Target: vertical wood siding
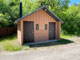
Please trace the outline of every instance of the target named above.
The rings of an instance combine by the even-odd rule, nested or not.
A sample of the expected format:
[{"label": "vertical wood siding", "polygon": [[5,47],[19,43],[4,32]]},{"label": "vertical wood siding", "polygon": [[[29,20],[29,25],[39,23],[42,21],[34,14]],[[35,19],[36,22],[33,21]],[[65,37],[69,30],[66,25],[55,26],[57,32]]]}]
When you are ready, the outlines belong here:
[{"label": "vertical wood siding", "polygon": [[[20,22],[21,26],[21,30],[19,31],[18,29],[19,32],[17,33],[21,34],[20,37],[22,37],[18,39],[23,40],[23,33],[24,35],[23,30],[23,22],[26,21],[33,21],[34,23],[34,41],[37,42],[45,40],[49,40],[49,22],[55,22],[56,24],[56,30],[55,34],[56,32],[55,36],[56,34],[56,39],[60,39],[60,23],[62,22],[57,21],[54,19],[49,15],[47,14],[49,13],[47,13],[43,10],[42,9],[38,11],[27,17],[20,21],[21,23]],[[36,24],[39,24],[39,30],[36,30]],[[45,28],[45,24],[47,24],[48,29],[46,31]],[[18,37],[19,37],[19,36],[18,35]]]},{"label": "vertical wood siding", "polygon": [[22,41],[21,38],[21,20],[19,23],[18,21],[17,28],[18,26],[17,30],[17,34],[18,38],[17,36],[19,42],[20,42],[21,45],[22,45],[23,42],[21,42]]}]

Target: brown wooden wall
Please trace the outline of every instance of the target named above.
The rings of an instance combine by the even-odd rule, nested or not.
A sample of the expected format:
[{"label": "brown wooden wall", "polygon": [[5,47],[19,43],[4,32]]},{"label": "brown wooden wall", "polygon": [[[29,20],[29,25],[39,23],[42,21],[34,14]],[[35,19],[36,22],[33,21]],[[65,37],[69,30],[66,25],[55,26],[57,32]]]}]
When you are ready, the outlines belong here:
[{"label": "brown wooden wall", "polygon": [[[59,21],[57,21],[54,19],[49,15],[48,16],[48,12],[47,14],[44,10],[40,10],[38,11],[35,13],[34,13],[31,15],[25,18],[18,23],[18,39],[20,42],[21,44],[23,41],[23,22],[26,21],[34,21],[34,41],[37,42],[45,40],[49,40],[49,26],[49,22],[55,22],[56,24],[56,33],[55,31],[56,35],[55,33],[56,39],[60,39],[60,32],[61,22]],[[36,30],[36,24],[39,24],[39,30]],[[47,24],[48,25],[48,29],[46,31],[45,28],[45,24]]]}]

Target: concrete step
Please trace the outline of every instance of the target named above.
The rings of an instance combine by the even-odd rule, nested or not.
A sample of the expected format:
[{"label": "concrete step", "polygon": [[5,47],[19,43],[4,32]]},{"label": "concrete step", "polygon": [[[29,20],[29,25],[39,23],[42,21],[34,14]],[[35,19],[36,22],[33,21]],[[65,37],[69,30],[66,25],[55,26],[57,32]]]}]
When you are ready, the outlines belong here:
[{"label": "concrete step", "polygon": [[23,45],[33,45],[45,43],[54,42],[58,40],[48,40],[46,41],[38,42],[26,43]]}]

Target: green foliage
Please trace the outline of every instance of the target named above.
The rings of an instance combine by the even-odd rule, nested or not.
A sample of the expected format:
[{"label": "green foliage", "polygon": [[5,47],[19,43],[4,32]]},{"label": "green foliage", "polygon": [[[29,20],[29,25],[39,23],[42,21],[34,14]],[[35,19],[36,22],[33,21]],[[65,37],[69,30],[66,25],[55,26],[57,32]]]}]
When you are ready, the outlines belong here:
[{"label": "green foliage", "polygon": [[6,19],[9,19],[9,15],[7,18],[7,14],[3,15],[4,14],[0,13],[0,27],[5,27],[6,25],[6,28],[9,24],[9,21]]},{"label": "green foliage", "polygon": [[[63,30],[65,34],[79,34],[80,32],[79,33],[80,29],[80,19],[79,21],[80,17],[80,4],[76,4],[75,2],[72,6],[69,6],[70,0],[22,0],[23,6],[23,16],[30,13],[43,6],[46,6],[53,12],[61,19],[64,21],[64,24],[62,24],[62,32]],[[20,0],[0,0],[0,27],[9,27],[14,26],[14,21],[18,19],[19,17],[19,6]]]},{"label": "green foliage", "polygon": [[64,17],[62,18],[61,18],[64,22],[64,24],[62,24],[62,30],[63,30],[65,34],[79,34],[80,28],[80,23],[79,25],[80,21],[79,18],[80,20],[80,10],[79,12],[80,8],[78,5],[77,7],[73,5],[74,6],[70,6],[68,10],[67,8],[67,12],[66,10],[63,14],[62,13],[60,17]]},{"label": "green foliage", "polygon": [[40,7],[37,6],[39,6],[37,2],[37,1],[28,0],[24,0],[22,1],[23,5],[23,15],[29,14],[30,13],[34,11]]},{"label": "green foliage", "polygon": [[[0,18],[0,23],[2,23],[0,24],[0,27],[10,27],[10,26],[14,26],[14,21],[19,18],[19,13],[18,10],[19,10],[18,3],[16,3],[14,2],[14,0],[8,1],[8,0],[0,0],[0,14],[1,16],[0,16],[1,18]],[[14,4],[15,3],[15,4]]]}]

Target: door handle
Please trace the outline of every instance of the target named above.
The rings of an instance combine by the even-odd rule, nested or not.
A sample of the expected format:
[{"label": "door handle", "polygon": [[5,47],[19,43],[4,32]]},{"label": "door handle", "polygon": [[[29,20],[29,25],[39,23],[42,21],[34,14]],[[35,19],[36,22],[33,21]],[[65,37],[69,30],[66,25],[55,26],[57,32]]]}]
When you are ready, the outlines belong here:
[{"label": "door handle", "polygon": [[33,31],[32,33],[34,33]]},{"label": "door handle", "polygon": [[50,30],[49,32],[51,32]]}]

